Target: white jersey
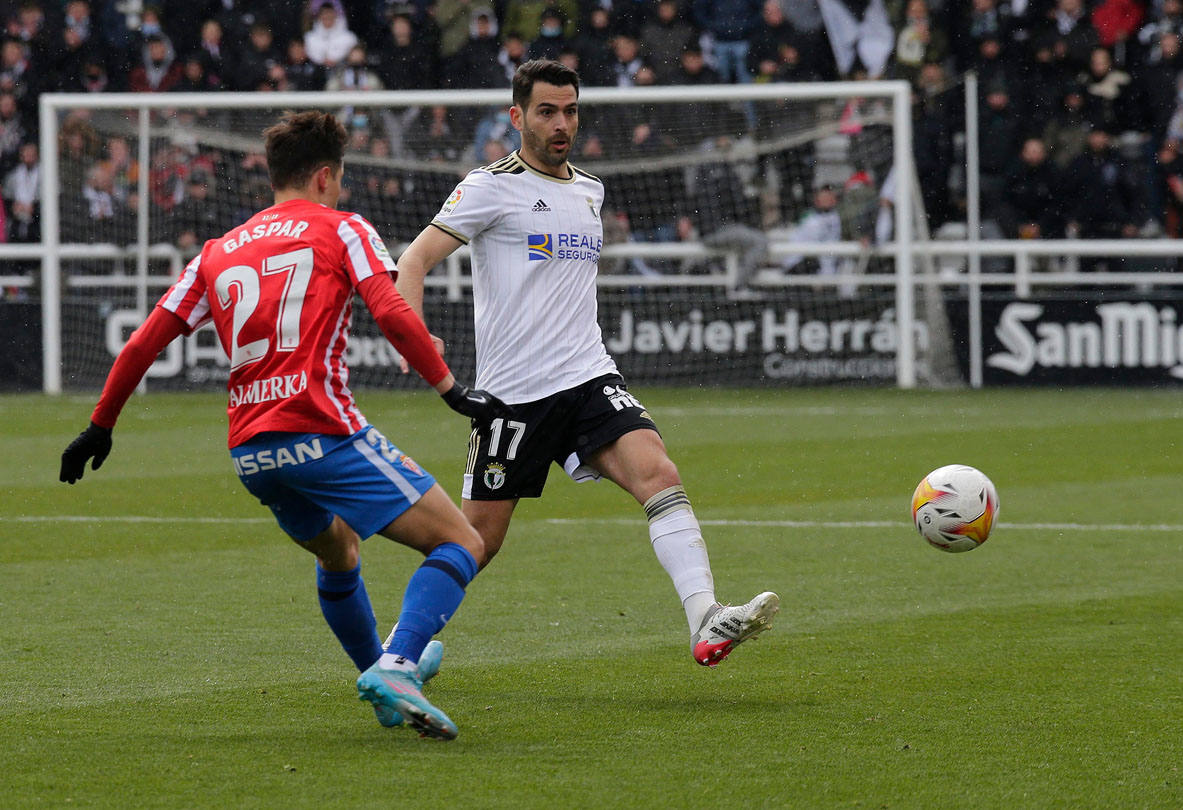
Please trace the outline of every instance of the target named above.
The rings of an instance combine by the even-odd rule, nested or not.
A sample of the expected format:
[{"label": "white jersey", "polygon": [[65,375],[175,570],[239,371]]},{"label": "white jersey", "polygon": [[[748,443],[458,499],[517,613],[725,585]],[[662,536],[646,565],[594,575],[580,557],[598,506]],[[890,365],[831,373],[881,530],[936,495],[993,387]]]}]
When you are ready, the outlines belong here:
[{"label": "white jersey", "polygon": [[571,179],[564,180],[540,173],[524,163],[516,152],[501,160],[469,173],[448,198],[432,224],[470,246],[472,254],[477,370],[475,385],[511,404],[529,403],[617,370],[605,347],[597,317],[596,278],[603,237],[600,209],[605,197],[602,182],[572,166]]}]

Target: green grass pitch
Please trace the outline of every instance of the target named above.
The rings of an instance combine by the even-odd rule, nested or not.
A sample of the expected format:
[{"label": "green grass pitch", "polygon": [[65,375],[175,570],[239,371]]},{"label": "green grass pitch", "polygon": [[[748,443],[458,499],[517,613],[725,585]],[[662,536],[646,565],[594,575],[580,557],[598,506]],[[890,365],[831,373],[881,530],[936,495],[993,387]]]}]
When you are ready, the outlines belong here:
[{"label": "green grass pitch", "polygon": [[[739,602],[766,588],[780,592],[784,606],[774,629],[712,671],[693,664],[675,591],[653,557],[640,508],[609,484],[576,485],[554,470],[546,499],[523,503],[502,556],[470,586],[468,599],[444,634],[445,666],[427,691],[461,726],[458,741],[443,744],[379,726],[355,694],[351,667],[318,614],[311,557],[291,544],[236,481],[224,449],[223,396],[153,394],[128,404],[107,465],[72,488],[56,482],[59,452],[86,422],[93,397],[0,397],[0,807],[193,808],[395,807],[520,808],[1183,808],[1183,454],[1183,402],[1178,391],[1064,391],[916,392],[853,390],[636,390],[656,416],[704,525],[720,598]],[[908,521],[909,496],[922,474],[953,461],[981,467],[999,487],[1002,521],[983,548],[955,556],[927,547]],[[362,391],[358,399],[371,420],[458,495],[467,426],[430,395]],[[364,573],[383,631],[391,624],[416,555],[377,537],[363,546]]]}]

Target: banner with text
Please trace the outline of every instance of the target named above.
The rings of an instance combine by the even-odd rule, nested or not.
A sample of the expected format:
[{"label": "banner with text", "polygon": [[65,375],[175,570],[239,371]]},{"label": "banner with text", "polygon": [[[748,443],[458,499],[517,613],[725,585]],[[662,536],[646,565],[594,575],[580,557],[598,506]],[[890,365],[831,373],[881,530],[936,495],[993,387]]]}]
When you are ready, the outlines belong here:
[{"label": "banner with text", "polygon": [[[854,301],[811,290],[789,290],[738,300],[715,288],[632,289],[599,291],[599,318],[606,346],[628,381],[639,384],[708,385],[771,385],[844,383],[895,384],[897,338],[893,294],[889,291],[867,291]],[[70,334],[64,353],[64,377],[70,387],[100,388],[111,361],[142,317],[133,308],[106,295],[102,303],[78,298],[66,306]],[[148,371],[148,385],[153,390],[219,388],[226,385],[229,364],[212,330],[207,327],[169,347]],[[383,338],[362,305],[354,309],[353,336],[345,359],[351,368],[350,387],[422,387],[416,375],[401,375],[398,354]],[[471,300],[449,302],[431,290],[425,307],[431,330],[446,341],[446,360],[461,380],[473,380],[475,371]],[[915,335],[922,364],[928,348],[928,328],[918,323]]]},{"label": "banner with text", "polygon": [[[1175,385],[1183,381],[1183,324],[1179,323],[1179,298],[1168,293],[1149,295],[1129,291],[1079,292],[1076,298],[1054,297],[1030,299],[990,296],[983,301],[983,382],[987,385],[1013,384],[1096,385]],[[968,336],[963,318],[951,320],[961,368],[968,370]]]}]

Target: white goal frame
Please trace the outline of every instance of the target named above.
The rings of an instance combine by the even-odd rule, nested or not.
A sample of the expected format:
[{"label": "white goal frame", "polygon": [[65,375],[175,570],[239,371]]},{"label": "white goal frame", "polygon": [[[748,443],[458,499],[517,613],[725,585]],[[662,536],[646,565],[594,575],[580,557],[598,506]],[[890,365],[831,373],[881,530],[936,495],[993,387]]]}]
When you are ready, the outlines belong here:
[{"label": "white goal frame", "polygon": [[[166,256],[175,264],[178,254],[164,246],[149,245],[149,217],[148,170],[140,171],[136,242],[131,248],[107,250],[105,246],[67,245],[61,241],[61,212],[58,197],[60,174],[58,143],[61,111],[80,109],[137,111],[140,161],[146,164],[151,138],[151,111],[188,108],[215,109],[335,109],[340,107],[508,105],[510,92],[506,89],[308,93],[42,94],[39,100],[40,140],[42,167],[42,241],[39,245],[0,247],[0,258],[41,258],[41,278],[43,390],[48,394],[62,393],[62,258],[81,255],[99,258],[134,259],[138,307],[146,314],[149,288],[158,289],[165,280],[148,276],[149,258]],[[831,100],[880,98],[890,102],[894,164],[905,178],[913,175],[910,85],[902,81],[727,85],[686,87],[584,88],[580,101],[599,103],[731,102],[738,100]],[[897,331],[896,382],[902,388],[915,388],[917,381],[915,334],[914,211],[912,183],[899,182],[896,189],[894,233],[903,237],[870,251],[894,260],[895,273],[858,275],[859,285],[894,287]],[[603,257],[683,258],[721,255],[699,243],[605,245]],[[603,286],[717,286],[735,281],[735,255],[727,255],[727,275],[658,278],[600,276]],[[866,255],[869,251],[856,243],[796,243],[770,245],[772,255]],[[453,261],[445,278],[427,280],[456,291],[469,283]],[[785,284],[838,285],[852,279],[841,276],[790,278]],[[110,285],[128,285],[128,276],[113,277]],[[88,286],[104,286],[103,278],[86,279]]]}]

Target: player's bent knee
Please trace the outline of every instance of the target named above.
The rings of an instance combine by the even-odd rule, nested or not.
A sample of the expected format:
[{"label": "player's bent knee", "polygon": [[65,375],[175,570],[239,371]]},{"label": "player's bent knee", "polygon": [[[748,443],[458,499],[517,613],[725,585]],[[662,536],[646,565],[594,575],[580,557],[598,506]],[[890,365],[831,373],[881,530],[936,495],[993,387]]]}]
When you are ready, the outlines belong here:
[{"label": "player's bent knee", "polygon": [[315,555],[323,568],[330,571],[348,571],[356,567],[360,557],[360,539],[354,530],[339,517],[334,517],[333,522],[321,533],[306,541],[295,540],[297,544]]}]

